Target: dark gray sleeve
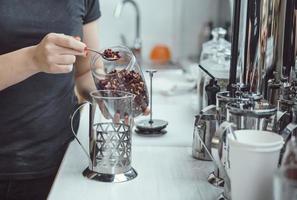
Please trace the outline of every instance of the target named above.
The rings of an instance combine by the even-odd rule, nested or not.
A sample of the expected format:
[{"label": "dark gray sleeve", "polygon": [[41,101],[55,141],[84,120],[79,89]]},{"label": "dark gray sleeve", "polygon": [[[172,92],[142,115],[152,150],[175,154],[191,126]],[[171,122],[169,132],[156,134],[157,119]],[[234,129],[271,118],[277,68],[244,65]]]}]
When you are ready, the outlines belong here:
[{"label": "dark gray sleeve", "polygon": [[83,19],[83,24],[86,24],[90,22],[94,21],[99,18],[100,18],[101,14],[99,2],[99,0],[85,0],[85,15]]}]

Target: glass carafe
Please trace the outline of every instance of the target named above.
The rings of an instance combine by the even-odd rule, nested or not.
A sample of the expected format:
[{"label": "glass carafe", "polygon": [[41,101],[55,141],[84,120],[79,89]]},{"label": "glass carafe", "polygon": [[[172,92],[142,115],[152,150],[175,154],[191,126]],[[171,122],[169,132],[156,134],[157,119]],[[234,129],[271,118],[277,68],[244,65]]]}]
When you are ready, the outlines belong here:
[{"label": "glass carafe", "polygon": [[[132,141],[131,141],[133,125],[134,100],[135,95],[126,92],[114,90],[97,90],[90,93],[92,100],[91,102],[87,102],[79,107],[73,114],[71,118],[71,125],[74,136],[83,149],[89,160],[89,166],[83,171],[83,175],[88,178],[94,180],[106,182],[122,182],[130,180],[136,177],[137,175],[136,171],[132,168],[131,163]],[[90,105],[89,112],[89,148],[84,146],[77,137],[73,127],[73,120],[75,115],[83,105]]]}]

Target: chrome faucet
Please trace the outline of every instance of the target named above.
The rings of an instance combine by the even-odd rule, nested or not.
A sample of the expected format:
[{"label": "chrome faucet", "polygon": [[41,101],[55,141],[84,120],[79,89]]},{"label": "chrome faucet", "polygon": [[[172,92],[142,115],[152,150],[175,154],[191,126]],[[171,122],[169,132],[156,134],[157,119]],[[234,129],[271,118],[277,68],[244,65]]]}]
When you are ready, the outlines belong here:
[{"label": "chrome faucet", "polygon": [[117,5],[114,12],[114,16],[117,18],[119,18],[122,12],[123,8],[126,3],[130,3],[135,8],[136,14],[136,31],[134,43],[132,50],[135,55],[137,60],[141,59],[141,50],[142,44],[140,36],[140,10],[138,4],[133,0],[121,0]]}]

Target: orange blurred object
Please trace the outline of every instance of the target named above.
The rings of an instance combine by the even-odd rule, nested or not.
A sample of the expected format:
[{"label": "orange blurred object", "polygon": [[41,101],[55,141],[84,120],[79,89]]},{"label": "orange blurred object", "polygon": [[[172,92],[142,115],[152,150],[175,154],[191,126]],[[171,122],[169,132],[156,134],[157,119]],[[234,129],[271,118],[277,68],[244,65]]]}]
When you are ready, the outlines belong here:
[{"label": "orange blurred object", "polygon": [[164,64],[168,63],[171,59],[171,53],[169,48],[165,45],[156,45],[152,50],[150,54],[150,58],[153,63],[158,64]]}]

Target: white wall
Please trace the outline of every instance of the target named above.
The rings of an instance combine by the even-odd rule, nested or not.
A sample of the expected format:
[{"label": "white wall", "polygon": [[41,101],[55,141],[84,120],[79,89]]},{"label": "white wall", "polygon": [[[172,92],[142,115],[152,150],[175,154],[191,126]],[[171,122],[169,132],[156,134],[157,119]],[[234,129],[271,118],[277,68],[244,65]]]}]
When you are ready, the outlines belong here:
[{"label": "white wall", "polygon": [[[198,54],[199,34],[204,23],[209,20],[218,21],[219,2],[223,0],[135,0],[139,5],[141,12],[141,36],[143,43],[143,56],[144,60],[148,60],[150,51],[154,45],[160,43],[168,45],[171,49],[174,60],[186,57],[192,54]],[[121,44],[120,34],[125,34],[129,44],[132,45],[135,35],[135,13],[131,5],[127,4],[124,9],[120,19],[115,19],[113,16],[113,11],[117,3],[121,0],[100,0],[102,16],[100,20],[100,38],[102,47]]]}]

